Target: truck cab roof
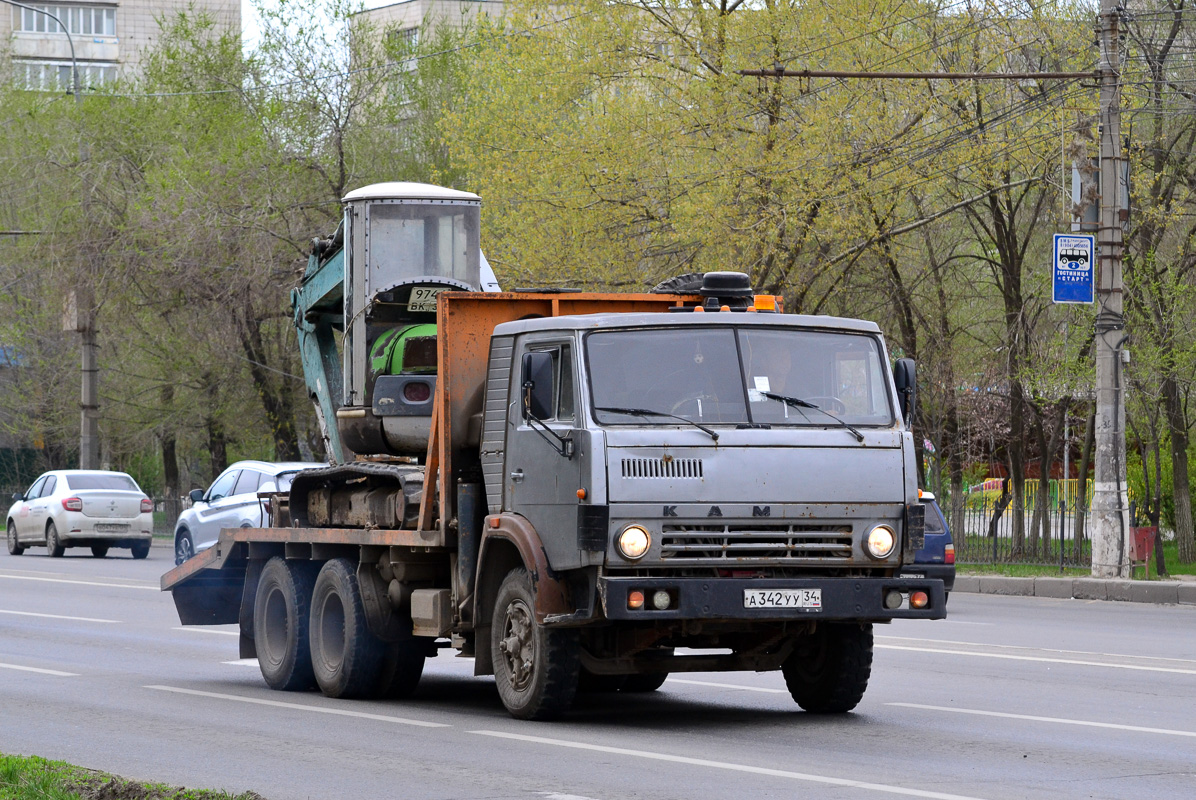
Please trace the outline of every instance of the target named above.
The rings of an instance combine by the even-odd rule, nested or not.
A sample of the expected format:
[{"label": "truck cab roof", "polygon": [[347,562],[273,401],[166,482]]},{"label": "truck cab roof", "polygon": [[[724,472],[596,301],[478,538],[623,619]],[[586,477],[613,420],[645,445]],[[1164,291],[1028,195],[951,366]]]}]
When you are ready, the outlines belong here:
[{"label": "truck cab roof", "polygon": [[515,335],[528,332],[549,330],[582,331],[619,328],[700,326],[771,327],[811,328],[875,334],[881,333],[879,327],[872,321],[817,315],[766,314],[750,313],[690,313],[616,313],[534,318],[502,323],[494,328],[495,335]]}]

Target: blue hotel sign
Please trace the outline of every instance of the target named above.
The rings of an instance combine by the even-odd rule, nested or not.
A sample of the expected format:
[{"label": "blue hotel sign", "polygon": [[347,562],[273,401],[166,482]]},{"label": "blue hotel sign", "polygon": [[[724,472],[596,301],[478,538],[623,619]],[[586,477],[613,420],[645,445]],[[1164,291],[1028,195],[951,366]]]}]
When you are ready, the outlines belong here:
[{"label": "blue hotel sign", "polygon": [[1093,303],[1095,275],[1095,244],[1094,237],[1090,235],[1064,234],[1054,234],[1053,282],[1053,303]]}]

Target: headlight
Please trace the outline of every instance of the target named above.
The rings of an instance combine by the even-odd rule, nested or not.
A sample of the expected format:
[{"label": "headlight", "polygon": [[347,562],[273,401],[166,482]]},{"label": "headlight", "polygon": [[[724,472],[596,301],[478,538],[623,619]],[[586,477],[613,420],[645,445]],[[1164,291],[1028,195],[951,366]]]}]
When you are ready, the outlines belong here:
[{"label": "headlight", "polygon": [[646,529],[637,525],[631,525],[622,531],[617,540],[617,548],[621,555],[630,560],[636,560],[644,556],[650,545],[650,536]]},{"label": "headlight", "polygon": [[896,542],[896,535],[893,529],[886,525],[876,525],[869,533],[865,543],[865,548],[870,556],[877,559],[884,559],[892,553]]}]

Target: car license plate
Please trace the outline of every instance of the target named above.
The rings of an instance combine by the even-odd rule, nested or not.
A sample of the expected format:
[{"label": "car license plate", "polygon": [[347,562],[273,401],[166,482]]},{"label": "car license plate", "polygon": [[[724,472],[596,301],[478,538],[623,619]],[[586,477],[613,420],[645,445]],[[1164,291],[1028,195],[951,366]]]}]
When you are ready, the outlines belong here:
[{"label": "car license plate", "polygon": [[97,523],[94,527],[97,532],[104,533],[118,533],[127,531],[129,525],[125,524],[105,523]]},{"label": "car license plate", "polygon": [[806,588],[802,589],[744,589],[744,608],[780,608],[821,609],[821,588]]},{"label": "car license plate", "polygon": [[446,290],[442,288],[420,287],[415,287],[412,290],[409,300],[408,311],[415,312],[435,312],[437,296],[441,292]]}]

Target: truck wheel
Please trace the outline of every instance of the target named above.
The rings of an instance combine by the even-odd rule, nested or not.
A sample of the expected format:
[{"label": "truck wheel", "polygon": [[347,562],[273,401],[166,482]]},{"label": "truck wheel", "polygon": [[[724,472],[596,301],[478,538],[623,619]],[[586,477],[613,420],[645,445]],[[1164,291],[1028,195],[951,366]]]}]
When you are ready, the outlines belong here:
[{"label": "truck wheel", "polygon": [[268,561],[262,570],[255,598],[253,621],[254,638],[261,672],[267,684],[274,690],[299,691],[311,688],[314,683],[309,646],[309,611],[317,566],[308,562],[287,561],[277,555]]},{"label": "truck wheel", "polygon": [[311,604],[310,641],[311,661],[316,682],[326,696],[340,698],[358,698],[376,693],[382,675],[385,646],[369,629],[356,576],[356,567],[348,558],[336,558],[325,563],[315,582]]},{"label": "truck wheel", "polygon": [[65,546],[62,542],[57,531],[56,524],[52,521],[47,522],[46,539],[46,546],[50,557],[58,558],[63,556],[65,551]]},{"label": "truck wheel", "polygon": [[705,273],[685,273],[665,280],[656,285],[650,292],[654,293],[696,294],[702,287]]},{"label": "truck wheel", "polygon": [[529,575],[524,568],[516,568],[506,576],[498,592],[492,619],[491,636],[492,665],[500,698],[510,714],[516,718],[539,720],[557,717],[569,708],[577,690],[580,665],[580,646],[577,632],[563,629],[545,629],[536,622],[534,614],[534,593]]},{"label": "truck wheel", "polygon": [[396,642],[388,643],[385,648],[385,653],[376,696],[394,699],[403,699],[412,695],[420,682],[426,659],[426,645],[424,640],[412,638]]},{"label": "truck wheel", "polygon": [[871,623],[861,624],[821,624],[814,633],[802,638],[794,651],[781,666],[790,694],[800,707],[807,712],[820,714],[843,713],[850,711],[859,703],[866,689],[870,675],[873,653],[873,633]]},{"label": "truck wheel", "polygon": [[17,556],[23,554],[25,549],[23,545],[19,544],[17,536],[17,532],[14,524],[10,521],[7,526],[7,543],[9,555]]},{"label": "truck wheel", "polygon": [[631,693],[649,693],[658,690],[667,680],[669,673],[649,673],[628,675],[620,691]]}]

